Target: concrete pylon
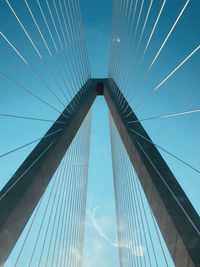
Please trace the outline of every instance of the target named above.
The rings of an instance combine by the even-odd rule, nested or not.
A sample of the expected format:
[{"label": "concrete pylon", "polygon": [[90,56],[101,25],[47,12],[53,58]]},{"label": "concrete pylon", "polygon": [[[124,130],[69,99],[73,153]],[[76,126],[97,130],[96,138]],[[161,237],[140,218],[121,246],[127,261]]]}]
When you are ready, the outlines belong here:
[{"label": "concrete pylon", "polygon": [[[174,262],[177,267],[188,267],[199,266],[200,260],[200,218],[157,149],[151,142],[151,140],[142,126],[139,122],[131,126],[127,121],[126,115],[131,113],[128,121],[137,120],[137,118],[112,79],[89,79],[58,119],[60,121],[66,121],[61,131],[60,125],[56,123],[51,127],[44,137],[30,154],[3,189],[0,193],[0,265],[4,264],[46,188],[83,121],[94,101],[97,95],[104,95],[106,101],[109,109],[131,161],[137,174],[165,241]],[[126,111],[123,115],[113,93],[117,92],[127,107]],[[50,134],[56,132],[53,136]]]}]

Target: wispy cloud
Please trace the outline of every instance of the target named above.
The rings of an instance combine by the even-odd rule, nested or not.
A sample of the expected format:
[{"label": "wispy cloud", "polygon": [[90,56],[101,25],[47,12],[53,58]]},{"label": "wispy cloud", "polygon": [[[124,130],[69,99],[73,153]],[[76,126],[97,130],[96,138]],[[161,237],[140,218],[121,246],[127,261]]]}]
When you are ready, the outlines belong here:
[{"label": "wispy cloud", "polygon": [[106,257],[106,251],[105,244],[103,244],[103,242],[95,240],[96,239],[90,238],[88,238],[86,243],[87,251],[85,254],[85,258],[83,264],[84,267],[95,267],[93,266],[100,267],[109,267],[113,266],[113,265],[109,258]]},{"label": "wispy cloud", "polygon": [[80,252],[78,249],[74,248],[72,248],[71,251],[71,253],[75,259],[79,262],[81,262],[81,258],[82,260]]},{"label": "wispy cloud", "polygon": [[[92,211],[88,210],[87,209],[87,214],[93,227],[96,229],[100,236],[104,238],[108,243],[114,247],[119,248],[124,248],[128,249],[136,256],[138,256],[143,257],[144,253],[144,249],[143,245],[135,244],[137,243],[133,240],[124,240],[124,241],[120,243],[116,241],[117,242],[114,242],[111,240],[109,238],[104,232],[100,226],[96,218],[95,217],[96,212],[99,208],[97,205]],[[87,224],[87,226],[92,226],[88,224]],[[121,232],[123,229],[122,227]]]}]

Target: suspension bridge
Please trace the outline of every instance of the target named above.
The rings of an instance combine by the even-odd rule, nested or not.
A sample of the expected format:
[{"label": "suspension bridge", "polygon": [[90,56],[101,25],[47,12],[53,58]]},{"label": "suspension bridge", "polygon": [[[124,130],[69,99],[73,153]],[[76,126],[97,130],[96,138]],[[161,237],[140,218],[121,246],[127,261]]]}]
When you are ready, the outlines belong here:
[{"label": "suspension bridge", "polygon": [[[19,1],[3,0],[0,5],[1,19],[0,39],[1,45],[1,68],[0,72],[1,94],[0,118],[2,127],[0,152],[1,172],[0,215],[0,266],[83,266],[83,256],[89,159],[91,132],[92,107],[96,97],[104,97],[109,111],[109,123],[116,213],[119,261],[120,266],[174,266],[185,267],[200,266],[200,231],[199,204],[194,201],[177,176],[184,173],[190,177],[188,183],[198,191],[198,182],[200,174],[198,141],[192,149],[188,158],[158,142],[155,136],[151,137],[151,129],[155,121],[160,125],[167,120],[176,120],[172,127],[176,125],[179,118],[188,119],[182,123],[190,125],[194,117],[194,125],[198,124],[200,111],[198,101],[200,94],[195,88],[196,84],[189,79],[193,72],[198,74],[199,66],[198,60],[200,47],[198,29],[191,28],[186,23],[192,18],[197,19],[198,2],[193,0],[182,1],[130,0],[113,0],[113,6],[110,45],[110,56],[108,60],[108,76],[101,78],[93,77],[84,23],[84,13],[78,0],[53,0]],[[155,97],[185,68],[181,78],[187,85],[188,77],[190,86],[188,94],[183,90],[171,96]],[[171,41],[177,33],[181,46],[176,50],[177,58],[173,60],[174,53],[165,54],[168,44],[171,52]],[[188,140],[197,138],[191,130]],[[149,99],[156,99],[151,106]],[[173,87],[185,87],[176,83]],[[176,137],[176,129],[172,133]],[[172,149],[177,144],[172,143]],[[174,11],[168,16],[170,10]],[[166,25],[159,27],[161,23]],[[184,27],[183,36],[181,31]]]}]

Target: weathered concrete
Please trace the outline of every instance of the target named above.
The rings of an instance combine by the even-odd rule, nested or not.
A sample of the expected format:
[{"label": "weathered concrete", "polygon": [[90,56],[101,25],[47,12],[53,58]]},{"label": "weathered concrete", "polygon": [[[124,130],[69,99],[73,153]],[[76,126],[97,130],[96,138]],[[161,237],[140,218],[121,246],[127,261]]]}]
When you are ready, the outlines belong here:
[{"label": "weathered concrete", "polygon": [[[93,103],[96,96],[96,82],[89,80],[83,87],[78,94],[76,99],[73,99],[63,113],[69,117],[69,121],[62,114],[58,119],[60,121],[68,121],[66,124],[61,124],[55,123],[49,130],[46,135],[62,128],[63,130],[53,135],[41,140],[34,150],[30,154],[0,193],[0,265],[4,264],[11,251],[19,237],[37,204],[49,183],[53,175],[67,150],[83,121]],[[76,109],[71,109],[72,105],[83,95],[83,91],[87,92],[85,96],[78,105]],[[68,113],[67,109],[71,110],[71,114]],[[49,147],[43,155],[41,154]],[[36,161],[34,165],[31,164]]]},{"label": "weathered concrete", "polygon": [[[174,262],[177,267],[200,266],[200,238],[199,234],[200,230],[200,219],[190,202],[165,162],[155,146],[131,131],[131,128],[146,138],[150,140],[150,139],[140,123],[128,124],[128,121],[133,121],[138,119],[133,112],[126,120],[125,116],[129,114],[131,110],[130,105],[124,115],[116,104],[113,89],[120,94],[119,90],[112,79],[109,79],[104,82],[104,95],[110,111],[128,154],[138,176],[149,203],[160,229],[170,253]],[[182,205],[182,209],[178,203],[178,202]],[[125,107],[129,104],[126,102]]]}]

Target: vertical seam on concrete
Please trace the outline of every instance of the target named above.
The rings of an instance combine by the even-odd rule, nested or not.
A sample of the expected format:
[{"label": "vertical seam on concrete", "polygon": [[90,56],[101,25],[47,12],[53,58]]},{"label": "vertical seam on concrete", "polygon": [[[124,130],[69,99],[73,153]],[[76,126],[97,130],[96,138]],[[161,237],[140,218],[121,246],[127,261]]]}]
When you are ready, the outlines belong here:
[{"label": "vertical seam on concrete", "polygon": [[192,258],[188,257],[187,267],[189,267],[189,266],[191,259]]},{"label": "vertical seam on concrete", "polygon": [[177,249],[178,233],[176,230],[176,241],[173,255],[172,257],[174,260],[175,262],[175,257]]}]

